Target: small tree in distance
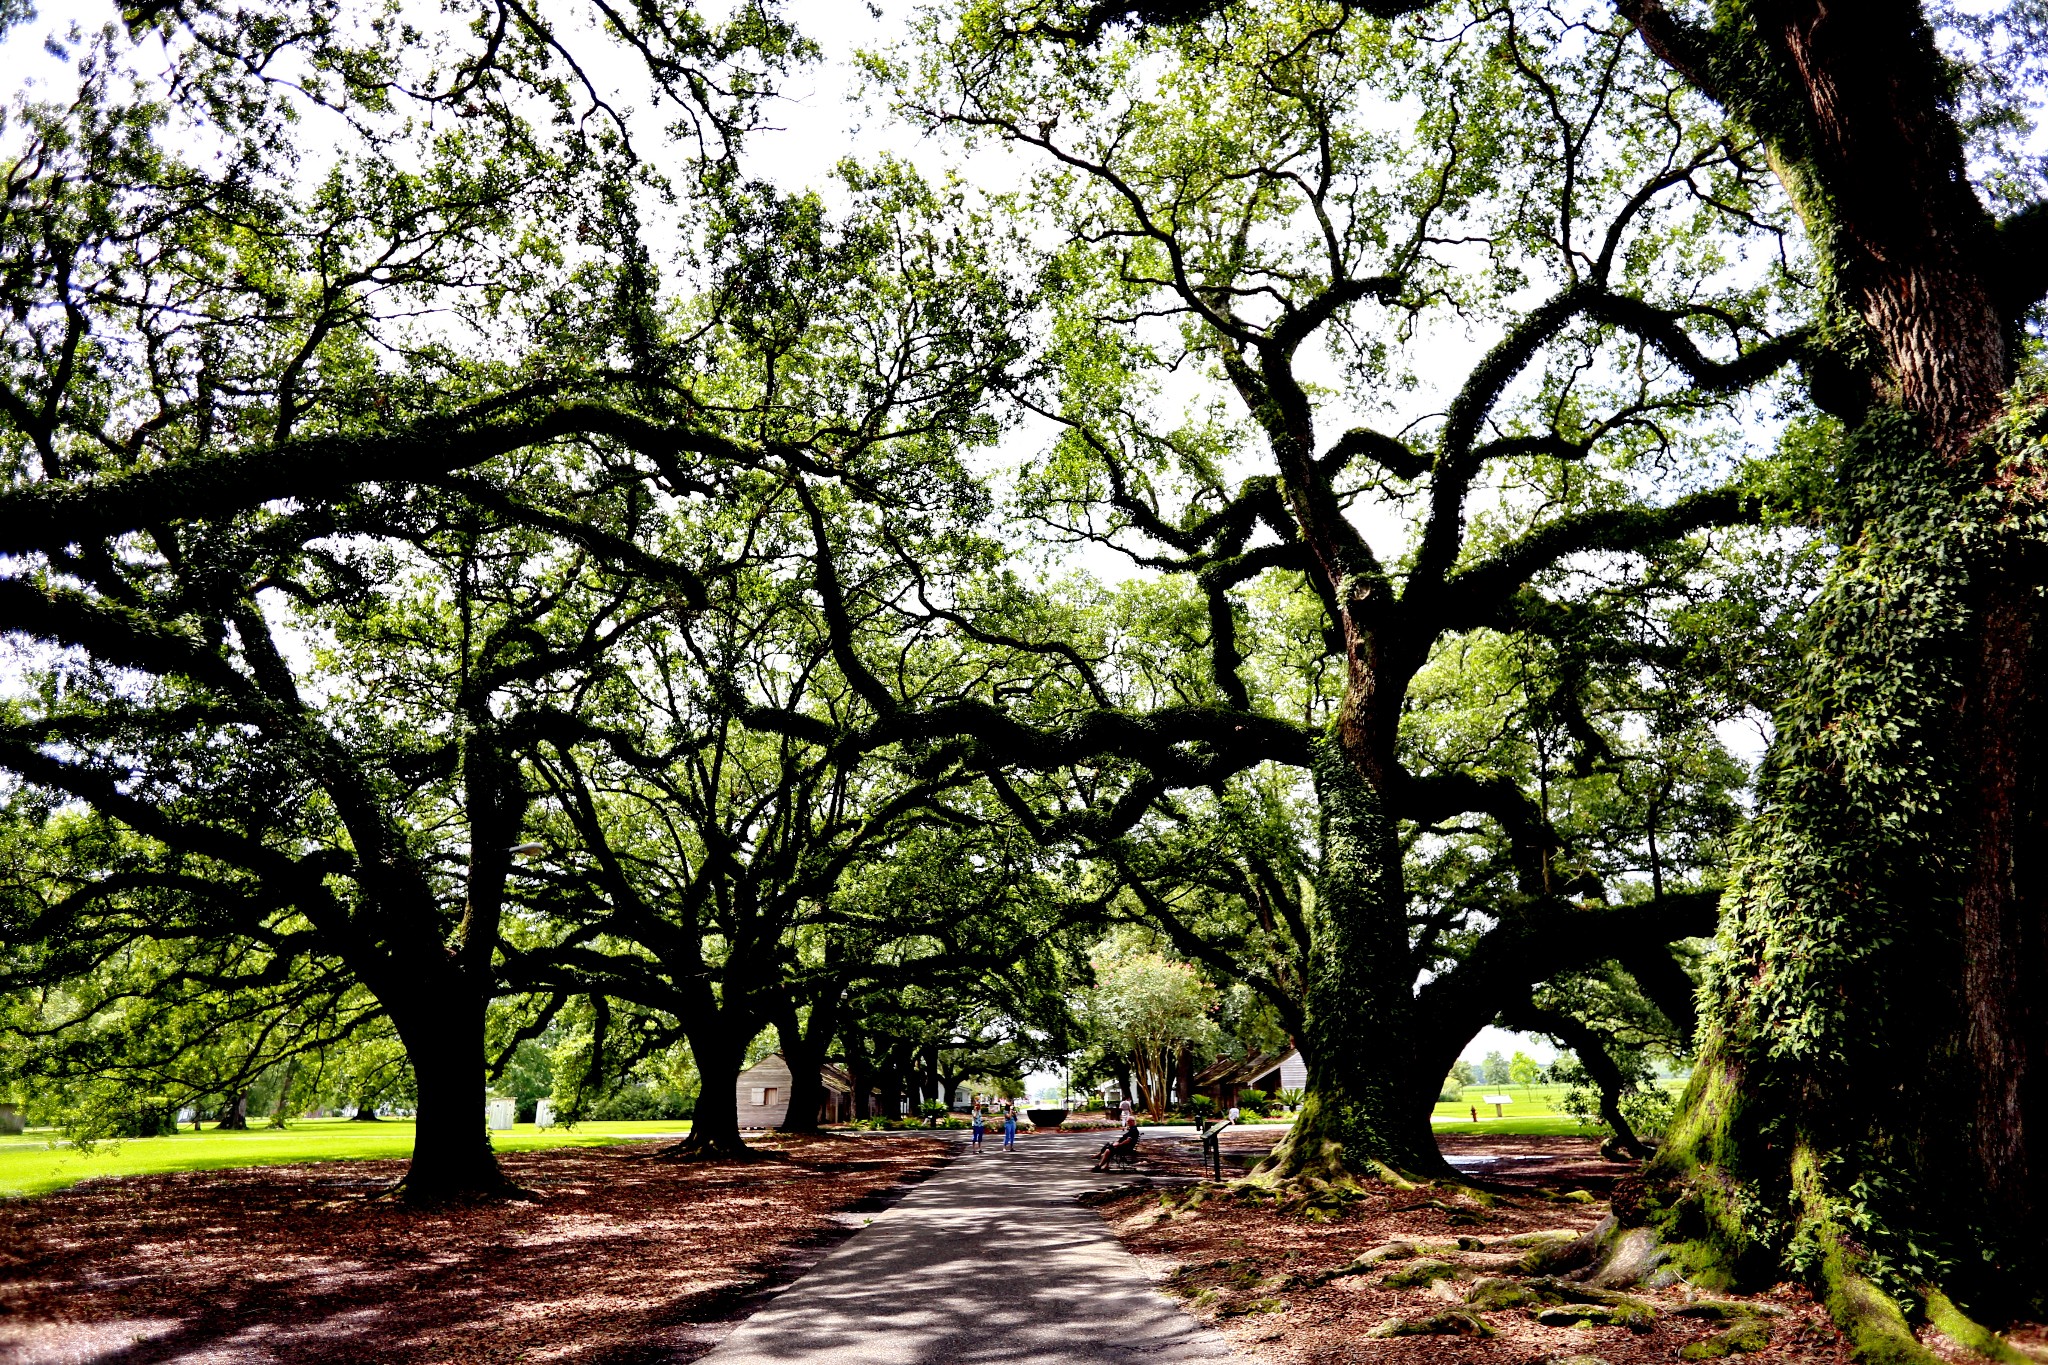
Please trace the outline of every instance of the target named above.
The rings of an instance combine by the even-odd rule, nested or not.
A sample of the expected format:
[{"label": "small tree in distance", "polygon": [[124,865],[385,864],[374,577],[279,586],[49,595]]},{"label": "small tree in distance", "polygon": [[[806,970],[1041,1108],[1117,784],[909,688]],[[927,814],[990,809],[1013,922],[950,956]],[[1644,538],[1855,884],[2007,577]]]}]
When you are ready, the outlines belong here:
[{"label": "small tree in distance", "polygon": [[1216,989],[1190,965],[1150,952],[1121,950],[1113,941],[1098,948],[1094,957],[1096,984],[1085,1005],[1093,1026],[1128,1053],[1140,1100],[1155,1122],[1164,1117],[1174,1054],[1182,1047],[1211,1042],[1217,1030],[1208,1013],[1216,1004]]}]

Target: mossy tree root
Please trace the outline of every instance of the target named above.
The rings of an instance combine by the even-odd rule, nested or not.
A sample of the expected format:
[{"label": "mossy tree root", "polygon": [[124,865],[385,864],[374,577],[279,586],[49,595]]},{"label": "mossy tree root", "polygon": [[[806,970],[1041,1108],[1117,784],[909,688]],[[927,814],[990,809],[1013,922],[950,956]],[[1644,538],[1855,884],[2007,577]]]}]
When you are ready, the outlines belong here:
[{"label": "mossy tree root", "polygon": [[[1267,1189],[1355,1186],[1360,1179],[1375,1179],[1398,1188],[1415,1188],[1430,1181],[1439,1171],[1415,1169],[1419,1164],[1375,1140],[1371,1125],[1345,1110],[1356,1109],[1313,1092],[1306,1099],[1292,1127],[1245,1179]],[[1444,1167],[1439,1155],[1435,1166]]]},{"label": "mossy tree root", "polygon": [[[1685,1162],[1682,1175],[1676,1152],[1725,1151],[1726,1127],[1700,1118],[1729,1112],[1693,1096],[1686,1112],[1695,1120],[1684,1148],[1673,1146],[1651,1171],[1663,1186],[1664,1198],[1654,1220],[1670,1241],[1673,1259],[1692,1283],[1717,1290],[1741,1290],[1771,1277],[1787,1265],[1798,1267],[1848,1341],[1858,1365],[1940,1365],[1943,1358],[1920,1341],[1914,1323],[1921,1320],[1977,1356],[2004,1365],[2040,1365],[1993,1330],[1970,1317],[1938,1286],[1921,1286],[1916,1295],[1890,1292],[1878,1282],[1872,1257],[1855,1234],[1850,1219],[1855,1202],[1830,1190],[1825,1162],[1810,1142],[1798,1141],[1786,1169],[1793,1202],[1780,1246],[1759,1246],[1744,1221],[1757,1213],[1741,1187],[1727,1177],[1726,1168]],[[1711,1090],[1725,1088],[1726,1074],[1706,1082]]]}]

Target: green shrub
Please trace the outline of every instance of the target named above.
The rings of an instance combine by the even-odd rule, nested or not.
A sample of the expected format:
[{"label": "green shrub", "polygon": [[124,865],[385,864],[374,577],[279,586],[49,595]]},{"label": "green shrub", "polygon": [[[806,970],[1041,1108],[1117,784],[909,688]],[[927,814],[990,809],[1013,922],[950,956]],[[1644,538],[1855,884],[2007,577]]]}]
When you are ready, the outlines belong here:
[{"label": "green shrub", "polygon": [[695,1095],[677,1089],[666,1087],[659,1088],[638,1084],[625,1086],[600,1100],[585,1113],[576,1117],[597,1121],[649,1121],[687,1119],[693,1116]]}]

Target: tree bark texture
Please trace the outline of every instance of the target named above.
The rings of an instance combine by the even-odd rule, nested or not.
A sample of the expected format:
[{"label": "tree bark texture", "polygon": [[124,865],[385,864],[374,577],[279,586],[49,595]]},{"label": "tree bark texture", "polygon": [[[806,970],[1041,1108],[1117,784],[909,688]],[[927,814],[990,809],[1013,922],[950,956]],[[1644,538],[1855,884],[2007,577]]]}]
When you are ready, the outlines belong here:
[{"label": "tree bark texture", "polygon": [[414,1148],[400,1191],[407,1202],[423,1204],[500,1196],[508,1188],[490,1144],[484,1110],[487,1057],[482,1003],[465,1009],[467,991],[442,994],[439,1007],[424,999],[391,1012],[414,1072],[418,1094]]},{"label": "tree bark texture", "polygon": [[777,1020],[777,1030],[783,1057],[790,1067],[791,1078],[787,1109],[778,1131],[794,1133],[816,1133],[819,1129],[819,1120],[825,1094],[822,1076],[829,1026],[821,1032],[820,1021],[815,1014],[808,1034],[793,1012]]},{"label": "tree bark texture", "polygon": [[1420,1036],[1406,923],[1406,902],[1394,825],[1382,797],[1333,738],[1319,744],[1314,773],[1324,826],[1323,871],[1317,883],[1313,922],[1314,968],[1307,984],[1302,1051],[1310,1073],[1303,1108],[1263,1169],[1287,1177],[1307,1175],[1323,1178],[1379,1167],[1405,1174],[1448,1175],[1428,1120],[1441,1073],[1425,1083],[1418,1053]]},{"label": "tree bark texture", "polygon": [[[1868,615],[1861,633],[1824,621],[1817,668],[1917,667],[1927,744],[1940,755],[1911,805],[1943,811],[1955,848],[1892,804],[1903,795],[1825,744],[1781,758],[1780,821],[1819,851],[1859,841],[1868,855],[1861,878],[1759,874],[1774,889],[1734,900],[1733,956],[1684,1125],[1690,1159],[1728,1176],[1811,1223],[1854,1173],[1830,1167],[1877,1133],[1909,1190],[1895,1191],[1886,1211],[1897,1239],[1875,1255],[1912,1258],[1901,1246],[1942,1244],[1956,1260],[1955,1282],[1994,1313],[2040,1297],[2048,1265],[2038,1224],[2048,1213],[2048,917],[2041,739],[2041,559],[1997,526],[2038,516],[2039,481],[2015,472],[2013,443],[1985,440],[1986,427],[2026,415],[2007,412],[2016,359],[2016,315],[2035,300],[2014,289],[2014,262],[1968,179],[1962,140],[1946,108],[1950,76],[1919,5],[1897,0],[1752,0],[1725,13],[1717,30],[1689,29],[1653,1],[1623,5],[1658,54],[1764,135],[1822,261],[1839,322],[1827,362],[1862,375],[1860,392],[1816,388],[1816,398],[1857,423],[1863,456],[1876,452],[1896,476],[1900,442],[1921,442],[1937,469],[1886,484],[1844,459],[1854,571],[1920,583],[1925,605],[1952,618],[1925,631],[1917,657],[1900,657],[1899,619]],[[1855,696],[1819,685],[1803,700],[1817,714],[1781,718],[1780,732],[1896,724],[1915,698]],[[1788,1046],[1759,1031],[1792,1018],[1786,991],[1801,951],[1836,963],[1824,982],[1847,1007],[1811,997],[1814,1038]],[[1955,1083],[1912,1077],[1902,1088],[1859,1076],[1867,1038],[1894,1040],[1888,1069],[1932,1068]],[[1882,537],[1921,542],[1914,561],[1886,555]],[[1788,1107],[1799,1140],[1791,1145],[1764,1102]],[[1935,883],[1915,890],[1911,857],[1934,864]],[[1839,609],[1858,589],[1838,579],[1829,599]],[[1810,1156],[1803,1187],[1790,1154],[1802,1144]],[[1881,763],[1921,762],[1878,743]]]}]

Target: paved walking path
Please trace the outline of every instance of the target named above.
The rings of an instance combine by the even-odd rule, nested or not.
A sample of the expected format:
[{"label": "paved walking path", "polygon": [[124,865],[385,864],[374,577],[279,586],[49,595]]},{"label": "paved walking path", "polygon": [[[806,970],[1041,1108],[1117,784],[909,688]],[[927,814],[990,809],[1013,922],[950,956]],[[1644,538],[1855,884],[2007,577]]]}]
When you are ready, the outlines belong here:
[{"label": "paved walking path", "polygon": [[703,1358],[701,1365],[1038,1365],[1207,1362],[1232,1356],[1223,1339],[1162,1295],[1092,1209],[1075,1203],[1076,1194],[1114,1179],[1087,1170],[1103,1138],[1089,1134],[1025,1136],[1014,1153],[1002,1153],[998,1129],[980,1156],[964,1153],[823,1259]]}]

